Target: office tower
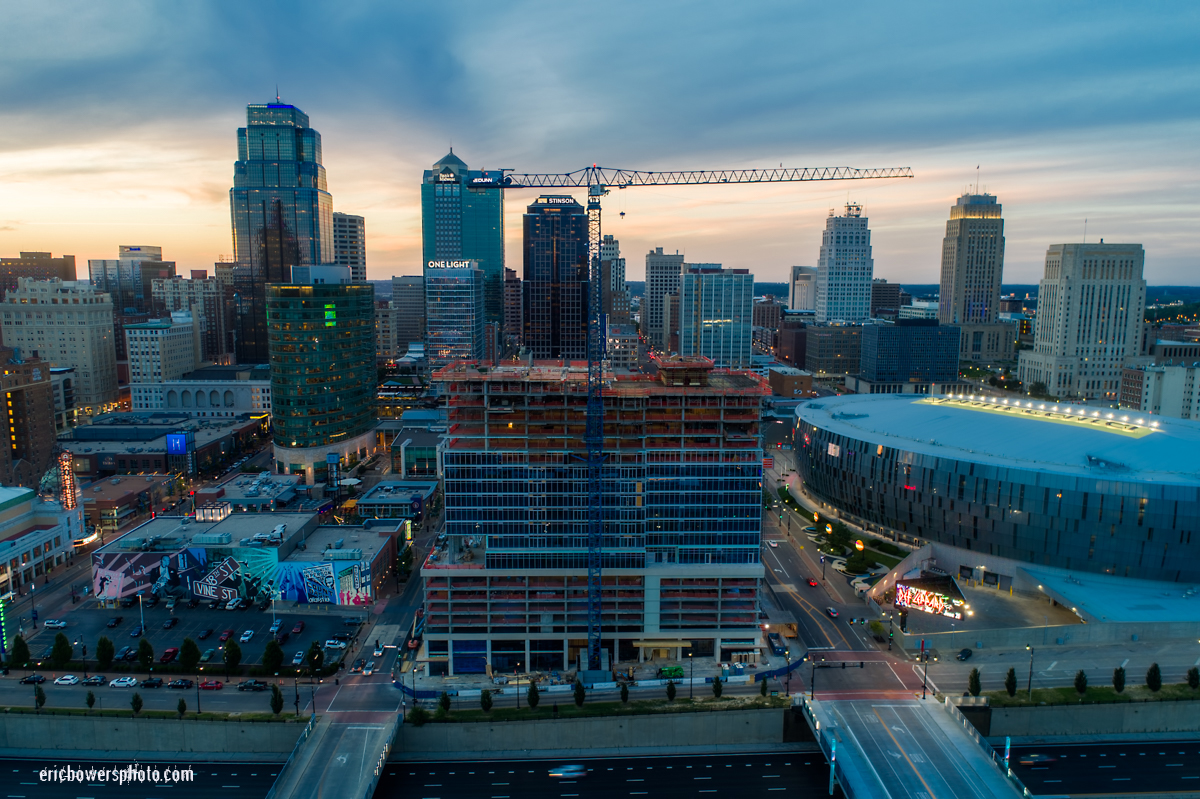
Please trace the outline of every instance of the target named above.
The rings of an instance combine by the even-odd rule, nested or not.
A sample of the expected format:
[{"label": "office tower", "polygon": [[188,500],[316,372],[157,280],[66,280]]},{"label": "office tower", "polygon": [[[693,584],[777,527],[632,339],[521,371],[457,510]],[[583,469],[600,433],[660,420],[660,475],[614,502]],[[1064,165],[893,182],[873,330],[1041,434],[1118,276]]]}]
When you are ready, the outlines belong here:
[{"label": "office tower", "polygon": [[626,268],[625,259],[620,256],[619,242],[610,235],[604,235],[600,248],[601,270],[603,284],[602,311],[611,324],[622,325],[630,322],[630,296],[626,283]]},{"label": "office tower", "polygon": [[205,270],[192,270],[192,279],[185,279],[179,276],[153,280],[151,289],[154,306],[165,313],[180,311],[191,311],[200,328],[202,345],[201,361],[222,362],[229,353],[229,335],[233,322],[229,315],[230,307],[226,302],[224,285],[220,279],[207,277]]},{"label": "office tower", "polygon": [[664,329],[663,299],[666,295],[678,293],[680,272],[683,266],[684,256],[677,251],[673,254],[665,254],[662,247],[658,247],[647,254],[645,266],[645,288],[643,300],[641,325],[643,332],[652,348],[670,351],[668,338],[670,333]]},{"label": "office tower", "polygon": [[411,344],[423,344],[425,331],[425,293],[423,276],[393,276],[392,281],[392,307],[394,316],[395,346],[399,357],[403,357]]},{"label": "office tower", "polygon": [[752,323],[755,328],[778,329],[785,306],[775,300],[774,296],[766,295],[763,299],[754,301]]},{"label": "office tower", "polygon": [[76,422],[77,410],[75,399],[76,371],[74,367],[50,367],[49,371],[53,396],[54,420],[55,430],[59,433],[65,432],[69,428],[74,426]]},{"label": "office tower", "polygon": [[334,250],[334,264],[351,268],[352,282],[359,283],[366,282],[365,222],[364,217],[335,212],[332,215]]},{"label": "office tower", "polygon": [[7,486],[25,486],[37,489],[41,478],[55,460],[56,434],[54,413],[49,412],[54,404],[50,364],[42,360],[28,357],[23,353],[10,347],[0,347],[0,389],[5,399],[4,418],[5,428],[9,434],[4,445],[0,445],[0,484]]},{"label": "office tower", "polygon": [[881,315],[896,316],[902,304],[901,299],[902,290],[898,284],[890,283],[881,278],[875,278],[871,285],[871,301],[870,314],[873,318]]},{"label": "office tower", "polygon": [[749,368],[751,364],[754,279],[747,269],[723,269],[714,264],[688,265],[680,276],[679,299],[679,355],[684,356],[701,356],[709,358],[718,366],[739,369]]},{"label": "office tower", "polygon": [[524,217],[524,344],[535,359],[587,359],[588,294],[588,219],[584,208],[570,196],[543,195],[530,204]]},{"label": "office tower", "polygon": [[4,346],[19,348],[24,357],[41,359],[55,366],[76,367],[75,391],[76,404],[85,415],[96,415],[111,410],[118,400],[112,300],[108,294],[98,290],[85,281],[38,280],[21,278],[16,289],[8,292],[0,306]]},{"label": "office tower", "polygon": [[662,332],[661,341],[653,346],[654,348],[667,353],[679,353],[680,311],[680,296],[677,288],[675,291],[662,296]]},{"label": "office tower", "polygon": [[858,374],[860,363],[862,325],[809,325],[805,328],[804,343],[804,369],[819,377]]},{"label": "office tower", "polygon": [[175,273],[175,262],[162,261],[162,247],[139,245],[120,245],[117,259],[92,259],[88,261],[90,282],[99,290],[109,293],[113,300],[115,316],[152,313],[152,280],[173,277]]},{"label": "office tower", "polygon": [[607,326],[605,358],[614,370],[637,370],[639,366],[639,336],[636,326],[629,324],[619,324],[610,322]]},{"label": "office tower", "polygon": [[867,218],[862,216],[862,206],[856,203],[847,203],[844,214],[836,217],[831,209],[823,235],[817,277],[816,321],[820,324],[836,321],[847,322],[860,322],[869,318],[873,269],[872,251]]},{"label": "office tower", "polygon": [[1200,366],[1194,361],[1189,364],[1158,364],[1123,369],[1120,397],[1120,408],[1168,417],[1195,420],[1200,418]]},{"label": "office tower", "polygon": [[293,283],[271,284],[266,288],[274,449],[277,473],[304,474],[308,485],[327,482],[331,463],[341,468],[364,459],[376,449],[374,302],[374,284],[352,284],[349,269],[335,266],[297,266],[291,270]]},{"label": "office tower", "polygon": [[512,346],[519,346],[523,339],[523,299],[522,282],[515,270],[506,268],[504,287],[505,304],[504,311],[505,312],[503,333]]},{"label": "office tower", "polygon": [[1047,251],[1043,277],[1040,282],[1034,349],[1019,352],[1018,377],[1028,389],[1038,383],[1052,396],[1081,398],[1117,402],[1125,361],[1140,354],[1146,287],[1143,277],[1144,251],[1139,244],[1104,244],[1102,239],[1099,244],[1053,244]]},{"label": "office tower", "polygon": [[395,313],[392,306],[392,302],[387,300],[376,300],[374,313],[375,325],[375,348],[377,361],[381,363],[393,363],[397,357],[402,357],[403,353],[397,355],[395,324]]},{"label": "office tower", "polygon": [[[682,649],[713,662],[729,661],[760,646],[761,456],[759,425],[761,402],[770,391],[758,374],[714,369],[706,358],[661,358],[656,375],[605,372],[604,550],[601,612],[603,660],[609,663],[658,657],[680,660]],[[447,548],[420,568],[425,587],[425,651],[434,669],[450,674],[573,669],[586,651],[588,469],[585,458],[586,366],[506,365],[484,369],[460,361],[437,374],[448,402],[448,424],[453,432],[442,451]],[[688,422],[703,407],[704,421],[696,427]],[[465,612],[458,602],[476,602]]]},{"label": "office tower", "polygon": [[817,268],[808,266],[792,266],[789,299],[789,309],[796,311],[812,311],[816,309],[816,293]]},{"label": "office tower", "polygon": [[41,280],[55,278],[65,281],[77,281],[75,255],[65,255],[56,259],[48,252],[20,252],[18,257],[0,257],[0,300],[8,290],[15,289],[19,278],[26,277]]},{"label": "office tower", "polygon": [[268,284],[289,284],[292,266],[328,264],[334,260],[332,198],[327,189],[320,134],[309,126],[309,117],[293,105],[277,103],[247,105],[247,127],[238,129],[238,159],[234,165],[234,184],[230,192],[234,252],[233,293],[237,313],[236,356],[239,363],[259,364],[268,361],[267,306]]},{"label": "office tower", "polygon": [[422,215],[423,262],[427,264],[432,261],[476,261],[483,272],[485,287],[485,323],[504,324],[504,292],[503,285],[505,262],[504,235],[503,191],[497,187],[503,175],[499,170],[471,170],[452,151],[424,172],[421,189]]},{"label": "office tower", "polygon": [[806,364],[807,330],[807,322],[811,322],[811,316],[805,319],[795,312],[785,314],[780,323],[776,338],[776,358],[794,367],[803,369]]},{"label": "office tower", "polygon": [[995,196],[988,194],[963,194],[951,209],[942,248],[939,306],[939,322],[946,324],[995,323],[999,311],[1004,252],[1002,208]]},{"label": "office tower", "polygon": [[956,326],[940,325],[936,319],[907,319],[894,322],[871,323],[861,326],[860,374],[847,382],[847,388],[857,393],[910,393],[925,394],[946,393],[938,388],[949,384],[958,385],[958,350],[960,333]]},{"label": "office tower", "polygon": [[155,383],[177,379],[199,367],[201,337],[198,332],[190,311],[174,311],[170,316],[141,323],[126,325],[124,329],[127,344],[130,384]]},{"label": "office tower", "polygon": [[431,371],[459,360],[478,360],[484,357],[485,342],[484,331],[485,277],[479,265],[471,261],[433,262],[426,263],[425,276],[426,320],[425,351]]}]

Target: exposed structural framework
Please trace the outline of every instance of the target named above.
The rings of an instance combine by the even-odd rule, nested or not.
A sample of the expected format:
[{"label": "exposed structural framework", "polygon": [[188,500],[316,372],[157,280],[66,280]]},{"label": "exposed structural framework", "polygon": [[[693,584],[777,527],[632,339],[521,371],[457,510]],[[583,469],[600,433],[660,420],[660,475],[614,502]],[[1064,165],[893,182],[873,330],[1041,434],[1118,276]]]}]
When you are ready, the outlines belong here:
[{"label": "exposed structural framework", "polygon": [[601,669],[601,546],[603,539],[602,467],[604,460],[604,411],[602,395],[604,343],[605,339],[602,315],[601,232],[601,199],[612,188],[623,189],[638,186],[696,185],[902,178],[914,178],[910,167],[862,169],[843,167],[676,171],[660,172],[602,168],[595,165],[568,173],[519,173],[503,169],[495,178],[482,177],[475,180],[476,187],[493,187],[505,189],[588,188],[589,255],[588,382],[587,419],[585,431],[588,472],[588,669]]}]

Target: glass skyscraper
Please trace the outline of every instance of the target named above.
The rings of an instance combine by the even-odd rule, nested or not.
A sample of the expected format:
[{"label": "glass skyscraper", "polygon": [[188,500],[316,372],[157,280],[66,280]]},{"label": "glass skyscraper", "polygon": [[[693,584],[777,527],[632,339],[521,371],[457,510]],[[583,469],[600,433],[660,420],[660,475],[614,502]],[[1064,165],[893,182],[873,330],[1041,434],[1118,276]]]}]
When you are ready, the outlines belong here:
[{"label": "glass skyscraper", "polygon": [[422,212],[423,264],[444,261],[476,261],[482,271],[484,286],[484,323],[503,324],[504,308],[504,248],[503,191],[498,187],[502,178],[500,170],[471,170],[452,151],[424,172],[421,190]]},{"label": "glass skyscraper", "polygon": [[585,209],[573,197],[566,195],[543,195],[530,204],[524,217],[524,343],[535,359],[586,359],[589,297],[588,240],[588,219]]},{"label": "glass skyscraper", "polygon": [[267,284],[291,282],[291,266],[327,264],[334,261],[332,199],[327,189],[320,134],[309,126],[309,117],[291,104],[272,103],[247,105],[247,127],[238,129],[238,157],[230,196],[235,260],[234,286],[237,315],[237,358],[240,363],[265,363],[268,357],[267,314]]},{"label": "glass skyscraper", "polygon": [[426,263],[424,287],[426,319],[426,354],[431,369],[438,369],[456,360],[478,360],[484,355],[484,323],[483,314],[484,278],[482,270],[473,261],[435,261]]},{"label": "glass skyscraper", "polygon": [[716,265],[686,265],[679,279],[679,354],[689,356],[709,357],[719,366],[742,369],[751,367],[754,279],[747,269],[723,269]]}]

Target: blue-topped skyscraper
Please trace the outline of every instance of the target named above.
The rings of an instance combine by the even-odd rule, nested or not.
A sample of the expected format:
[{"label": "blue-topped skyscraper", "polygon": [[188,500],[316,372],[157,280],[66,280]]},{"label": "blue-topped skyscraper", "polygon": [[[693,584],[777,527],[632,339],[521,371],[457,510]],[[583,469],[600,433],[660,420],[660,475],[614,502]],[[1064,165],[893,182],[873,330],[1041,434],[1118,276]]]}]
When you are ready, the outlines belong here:
[{"label": "blue-topped skyscraper", "polygon": [[503,176],[499,170],[472,170],[452,151],[424,172],[421,189],[422,209],[423,263],[426,269],[430,262],[475,261],[482,272],[484,284],[484,322],[500,326],[504,320],[504,250],[503,191],[498,187]]},{"label": "blue-topped skyscraper", "polygon": [[332,199],[327,189],[320,134],[309,126],[309,117],[291,104],[275,103],[247,105],[247,127],[238,129],[238,159],[235,163],[234,185],[230,192],[235,266],[233,272],[237,315],[236,352],[238,363],[265,363],[268,359],[266,304],[268,283],[291,283],[291,266],[328,264],[334,261]]}]

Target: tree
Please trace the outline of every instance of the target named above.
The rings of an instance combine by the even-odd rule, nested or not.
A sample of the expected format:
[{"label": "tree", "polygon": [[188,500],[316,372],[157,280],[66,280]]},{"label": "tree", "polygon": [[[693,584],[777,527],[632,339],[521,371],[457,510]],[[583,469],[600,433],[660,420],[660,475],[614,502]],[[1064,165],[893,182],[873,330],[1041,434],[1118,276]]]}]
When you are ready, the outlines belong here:
[{"label": "tree", "polygon": [[284,700],[283,695],[277,683],[272,683],[271,690],[270,706],[273,713],[277,716],[280,714],[284,706]]},{"label": "tree", "polygon": [[142,698],[138,692],[135,692],[131,699],[131,706],[135,716],[140,713],[144,703]]},{"label": "tree", "polygon": [[315,673],[319,671],[323,665],[324,659],[324,654],[319,641],[313,641],[309,649],[306,659],[312,672]]},{"label": "tree", "polygon": [[71,660],[74,654],[72,645],[63,632],[59,632],[55,637],[52,649],[51,660],[53,667],[57,670],[63,669]]},{"label": "tree", "polygon": [[1005,689],[1008,695],[1011,697],[1015,696],[1017,689],[1017,679],[1015,669],[1010,667],[1005,677],[1004,684]]},{"label": "tree", "polygon": [[235,671],[239,668],[242,657],[242,653],[239,645],[232,639],[226,642],[223,655],[223,659],[226,666],[226,671],[227,679],[230,671]]},{"label": "tree", "polygon": [[586,698],[586,691],[582,683],[577,679],[575,682],[573,695],[574,701],[577,707],[582,707]]},{"label": "tree", "polygon": [[428,711],[421,707],[417,706],[410,710],[408,716],[409,722],[418,727],[422,726],[430,720],[430,715]]},{"label": "tree", "polygon": [[969,675],[968,682],[968,690],[972,696],[977,697],[981,690],[980,674],[978,668],[973,668]]},{"label": "tree", "polygon": [[[760,680],[760,696],[767,697],[768,690],[767,679]],[[719,683],[720,681],[719,677],[714,679],[714,684]],[[718,696],[720,696],[720,693],[714,689],[714,693]]]},{"label": "tree", "polygon": [[628,703],[629,699],[629,687],[627,683],[622,683],[620,689],[620,695],[622,703]]},{"label": "tree", "polygon": [[107,670],[111,667],[115,651],[115,647],[112,641],[106,636],[102,636],[97,643],[96,650],[96,658],[98,666],[102,670]]},{"label": "tree", "polygon": [[[720,698],[723,691],[723,684],[720,679],[714,679],[712,686],[712,691],[714,698]],[[762,679],[761,683],[765,686],[766,681]]]},{"label": "tree", "polygon": [[1189,687],[1194,690],[1200,687],[1200,670],[1196,666],[1189,668],[1186,674],[1186,681]]},{"label": "tree", "polygon": [[35,703],[35,707],[39,712],[46,702],[46,695],[40,684],[35,684],[34,693]]},{"label": "tree", "polygon": [[875,558],[869,554],[865,551],[853,553],[846,561],[845,570],[851,574],[864,574],[870,571],[875,565]]},{"label": "tree", "polygon": [[486,713],[491,711],[493,704],[493,700],[491,690],[484,689],[481,693],[480,699],[481,709]]},{"label": "tree", "polygon": [[539,704],[540,698],[540,694],[536,683],[531,682],[527,694],[528,705],[531,710],[535,710]]},{"label": "tree", "polygon": [[9,663],[13,666],[24,666],[30,661],[30,650],[23,636],[19,635],[14,638]]},{"label": "tree", "polygon": [[194,672],[201,658],[201,652],[196,642],[190,638],[185,638],[181,645],[179,655],[179,663],[183,670],[187,672]]},{"label": "tree", "polygon": [[181,720],[186,713],[187,707],[186,699],[180,698],[177,704],[177,712]]},{"label": "tree", "polygon": [[1152,692],[1156,692],[1160,690],[1162,686],[1162,679],[1160,667],[1157,663],[1153,663],[1146,674],[1146,685]]},{"label": "tree", "polygon": [[449,712],[451,708],[451,700],[447,692],[443,691],[438,700],[438,706],[441,711],[444,714]]},{"label": "tree", "polygon": [[273,638],[266,643],[263,653],[262,660],[263,669],[269,674],[274,674],[278,673],[283,663],[284,655],[282,648],[276,639]]},{"label": "tree", "polygon": [[668,700],[673,702],[676,696],[677,690],[675,684],[673,680],[669,680],[666,687],[666,692]]},{"label": "tree", "polygon": [[1126,681],[1126,673],[1124,667],[1118,667],[1114,669],[1112,683],[1115,691],[1119,694],[1123,692]]},{"label": "tree", "polygon": [[154,653],[153,647],[144,636],[139,643],[137,653],[137,659],[142,669],[148,672],[153,661]]},{"label": "tree", "polygon": [[1086,694],[1088,682],[1086,674],[1082,669],[1077,672],[1074,681],[1074,686],[1076,691],[1082,696]]}]

